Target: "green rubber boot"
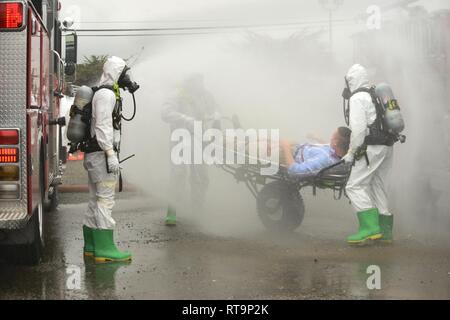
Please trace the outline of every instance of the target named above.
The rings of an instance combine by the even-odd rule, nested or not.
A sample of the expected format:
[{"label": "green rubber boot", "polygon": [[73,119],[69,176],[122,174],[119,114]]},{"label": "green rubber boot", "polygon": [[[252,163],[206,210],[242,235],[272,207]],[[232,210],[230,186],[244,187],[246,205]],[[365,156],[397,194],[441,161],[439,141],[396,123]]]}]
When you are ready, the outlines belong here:
[{"label": "green rubber boot", "polygon": [[105,230],[95,229],[92,231],[93,235],[95,252],[94,254],[96,263],[124,262],[131,261],[131,254],[128,252],[122,252],[118,250],[114,242],[114,230]]},{"label": "green rubber boot", "polygon": [[367,240],[377,240],[382,238],[381,228],[379,222],[379,214],[378,209],[372,209],[362,212],[358,212],[359,230],[357,234],[351,235],[348,239],[348,243],[354,245],[364,244]]},{"label": "green rubber boot", "polygon": [[383,235],[383,236],[380,240],[383,242],[388,243],[392,243],[393,241],[393,231],[394,219],[393,215],[389,216],[380,214],[379,218],[381,231]]},{"label": "green rubber boot", "polygon": [[177,222],[177,219],[176,210],[170,207],[169,207],[166,218],[165,222],[166,226],[176,226]]},{"label": "green rubber boot", "polygon": [[92,232],[94,230],[86,226],[83,226],[84,249],[84,256],[87,257],[94,257],[94,250],[95,252],[94,245],[93,235]]}]

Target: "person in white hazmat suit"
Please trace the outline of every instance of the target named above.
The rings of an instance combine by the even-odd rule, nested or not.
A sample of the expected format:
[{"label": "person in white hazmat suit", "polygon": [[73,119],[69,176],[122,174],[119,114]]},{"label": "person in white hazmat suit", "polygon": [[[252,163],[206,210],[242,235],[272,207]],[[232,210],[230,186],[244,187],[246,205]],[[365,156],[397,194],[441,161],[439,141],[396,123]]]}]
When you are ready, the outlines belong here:
[{"label": "person in white hazmat suit", "polygon": [[84,256],[95,256],[95,261],[100,263],[130,261],[131,253],[119,251],[114,242],[114,231],[116,224],[112,216],[112,211],[115,204],[114,198],[116,185],[120,171],[119,162],[117,152],[120,141],[120,132],[114,128],[113,115],[117,103],[121,103],[119,80],[128,69],[124,60],[117,57],[110,57],[104,65],[103,72],[99,85],[99,90],[95,93],[92,103],[91,135],[93,141],[86,152],[84,166],[88,173],[90,198],[84,221],[83,231],[84,239]]},{"label": "person in white hazmat suit", "polygon": [[384,145],[368,145],[366,153],[362,157],[358,154],[365,143],[366,138],[370,133],[369,128],[377,119],[376,108],[369,93],[363,92],[362,88],[369,88],[368,71],[362,66],[357,64],[351,67],[346,77],[348,88],[353,95],[350,99],[350,113],[349,117],[350,127],[352,131],[349,153],[343,158],[346,163],[355,163],[346,188],[347,194],[357,212],[359,223],[359,231],[355,234],[348,237],[348,244],[361,244],[371,240],[382,240],[388,242],[392,242],[393,216],[388,208],[387,188],[386,184],[393,161],[393,147]]},{"label": "person in white hazmat suit", "polygon": [[[218,111],[218,107],[211,93],[205,88],[203,75],[198,73],[194,73],[189,75],[177,91],[164,103],[162,113],[162,120],[170,125],[172,133],[178,129],[185,129],[189,131],[194,139],[201,139],[204,137],[195,137],[194,132],[194,125],[195,121],[202,122],[205,127],[211,121],[219,120],[221,116]],[[202,214],[207,190],[209,183],[209,179],[208,170],[205,164],[186,164],[176,165],[171,161],[169,188],[169,206],[166,218],[166,225],[171,226],[175,226],[177,222],[177,208],[184,193],[184,188],[188,172],[190,175],[189,180],[190,184],[191,206],[192,213],[198,216]],[[194,149],[194,143],[192,143],[192,154],[204,151]],[[178,143],[172,142],[172,148]],[[204,144],[200,142],[200,147]]]}]

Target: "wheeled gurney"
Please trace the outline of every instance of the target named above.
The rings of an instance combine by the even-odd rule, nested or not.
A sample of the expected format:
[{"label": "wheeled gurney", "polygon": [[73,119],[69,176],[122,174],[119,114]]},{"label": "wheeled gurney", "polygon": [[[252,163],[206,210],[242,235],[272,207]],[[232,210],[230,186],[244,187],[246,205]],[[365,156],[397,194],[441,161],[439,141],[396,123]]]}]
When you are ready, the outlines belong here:
[{"label": "wheeled gurney", "polygon": [[[266,228],[276,231],[294,231],[302,224],[305,212],[305,206],[301,191],[309,187],[313,189],[314,197],[319,189],[326,189],[334,191],[334,200],[339,200],[346,195],[345,188],[351,173],[351,165],[347,165],[342,161],[322,170],[314,176],[304,177],[293,177],[289,175],[286,167],[281,164],[277,174],[264,177],[261,173],[264,166],[262,163],[257,164],[229,165],[219,165],[220,168],[235,178],[238,183],[244,183],[255,198],[257,203],[257,209],[259,217]],[[236,129],[237,118],[232,120]]]}]

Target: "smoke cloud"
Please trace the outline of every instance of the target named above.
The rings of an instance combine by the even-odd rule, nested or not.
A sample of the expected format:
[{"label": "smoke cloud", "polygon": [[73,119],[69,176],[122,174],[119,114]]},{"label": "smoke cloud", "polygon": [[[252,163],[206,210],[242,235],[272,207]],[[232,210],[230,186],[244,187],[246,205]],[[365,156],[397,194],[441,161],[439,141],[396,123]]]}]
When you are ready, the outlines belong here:
[{"label": "smoke cloud", "polygon": [[[214,96],[224,116],[238,115],[245,128],[279,129],[282,138],[301,143],[307,141],[306,135],[313,133],[327,140],[336,128],[344,124],[341,93],[344,85],[343,77],[352,63],[363,63],[370,71],[372,83],[387,82],[392,86],[405,116],[408,140],[405,145],[396,145],[396,158],[391,179],[390,194],[391,206],[402,232],[432,236],[450,227],[448,194],[450,168],[447,160],[450,152],[448,96],[448,85],[445,72],[437,72],[436,60],[416,53],[427,51],[412,40],[399,41],[398,35],[380,32],[371,45],[378,49],[370,56],[360,55],[352,37],[365,29],[359,26],[337,25],[333,51],[330,56],[327,30],[323,28],[304,28],[300,30],[244,31],[240,33],[175,37],[138,42],[145,48],[133,68],[133,75],[143,88],[137,93],[138,115],[134,123],[124,125],[122,156],[134,153],[138,156],[124,165],[127,181],[138,186],[147,193],[160,198],[163,204],[169,200],[168,183],[170,163],[169,126],[161,121],[162,105],[176,87],[192,72],[204,73],[207,88]],[[221,234],[244,234],[262,229],[257,218],[254,199],[243,185],[237,185],[233,177],[211,166],[207,215],[204,219],[209,225],[209,230]],[[330,219],[336,219],[336,215],[354,215],[351,206],[344,201],[338,204],[324,199],[332,198],[332,192],[326,193],[319,198],[312,198],[310,190],[304,190],[307,201],[307,215],[326,210],[330,212]],[[420,7],[413,11],[397,10],[384,17],[388,21],[411,19],[416,14],[431,15]],[[438,28],[428,28],[430,39],[438,39]],[[131,99],[126,95],[125,113],[132,111]],[[359,13],[365,14],[364,4],[356,5]],[[443,7],[443,2],[433,2],[433,9]],[[308,7],[317,14],[318,7]],[[214,11],[214,7],[207,7],[206,11]],[[186,199],[189,193],[186,184]]]}]

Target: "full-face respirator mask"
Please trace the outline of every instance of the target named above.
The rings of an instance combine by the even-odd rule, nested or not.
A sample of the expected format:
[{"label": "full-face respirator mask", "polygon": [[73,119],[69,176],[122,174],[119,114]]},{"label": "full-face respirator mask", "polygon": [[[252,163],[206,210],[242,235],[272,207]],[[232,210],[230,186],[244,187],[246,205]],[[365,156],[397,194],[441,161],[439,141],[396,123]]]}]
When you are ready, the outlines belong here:
[{"label": "full-face respirator mask", "polygon": [[132,81],[131,77],[129,73],[130,68],[126,66],[123,71],[118,81],[118,84],[121,89],[129,91],[133,95],[140,87],[136,82]]}]

